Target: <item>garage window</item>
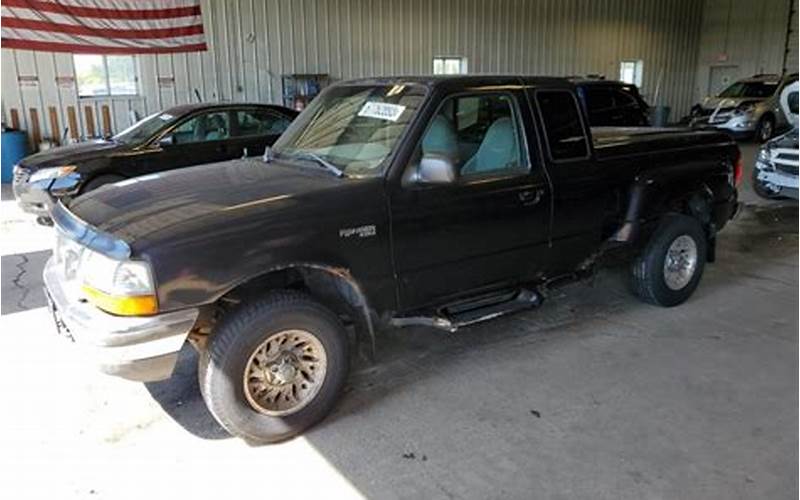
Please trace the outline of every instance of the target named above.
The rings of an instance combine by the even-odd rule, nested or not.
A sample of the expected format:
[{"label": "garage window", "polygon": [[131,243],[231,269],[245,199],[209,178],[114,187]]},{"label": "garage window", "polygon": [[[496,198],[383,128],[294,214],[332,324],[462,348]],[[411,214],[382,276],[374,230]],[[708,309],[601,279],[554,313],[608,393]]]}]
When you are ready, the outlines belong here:
[{"label": "garage window", "polygon": [[107,55],[74,54],[74,63],[79,96],[84,97],[134,95],[138,94],[137,83],[137,68],[135,56],[129,55]]},{"label": "garage window", "polygon": [[458,56],[438,56],[433,58],[433,74],[467,74],[467,62],[466,58]]},{"label": "garage window", "polygon": [[620,74],[619,78],[622,82],[635,85],[638,87],[642,87],[643,61],[641,60],[626,60],[620,62]]}]

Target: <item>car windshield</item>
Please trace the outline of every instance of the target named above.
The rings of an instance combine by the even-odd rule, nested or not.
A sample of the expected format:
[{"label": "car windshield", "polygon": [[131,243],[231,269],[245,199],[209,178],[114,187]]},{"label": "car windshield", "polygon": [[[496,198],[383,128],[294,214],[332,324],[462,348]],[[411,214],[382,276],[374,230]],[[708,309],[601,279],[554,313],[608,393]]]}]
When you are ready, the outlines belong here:
[{"label": "car windshield", "polygon": [[778,82],[736,82],[719,94],[719,97],[730,98],[740,98],[744,97],[749,98],[765,98],[773,95],[778,86]]},{"label": "car windshield", "polygon": [[155,113],[139,121],[112,137],[113,141],[129,144],[142,142],[148,139],[161,130],[175,121],[177,117],[168,113]]},{"label": "car windshield", "polygon": [[418,85],[399,85],[363,86],[347,85],[329,88],[314,100],[308,108],[296,119],[275,144],[271,151],[277,157],[291,157],[308,160],[314,156],[335,167],[348,176],[373,176],[381,174],[384,161],[390,154],[425,97],[425,87]]}]

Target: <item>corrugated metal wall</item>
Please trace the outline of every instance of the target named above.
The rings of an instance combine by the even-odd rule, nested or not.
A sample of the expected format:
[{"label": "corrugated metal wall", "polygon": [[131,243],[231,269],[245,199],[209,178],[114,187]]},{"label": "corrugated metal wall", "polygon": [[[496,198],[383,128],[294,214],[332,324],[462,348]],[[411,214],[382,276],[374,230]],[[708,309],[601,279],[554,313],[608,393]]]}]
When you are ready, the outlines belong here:
[{"label": "corrugated metal wall", "polygon": [[[51,106],[63,131],[69,105],[78,110],[80,135],[86,135],[85,106],[93,106],[97,130],[101,130],[102,107],[108,106],[114,132],[128,125],[131,109],[142,115],[176,104],[192,101],[195,87],[206,100],[281,102],[281,75],[289,73],[329,73],[334,80],[373,75],[431,73],[433,55],[455,55],[467,57],[470,72],[557,75],[601,73],[616,79],[621,59],[640,59],[644,61],[643,93],[651,100],[660,80],[661,101],[673,106],[673,117],[688,111],[697,91],[695,87],[704,3],[697,0],[339,0],[204,0],[202,6],[210,50],[204,53],[138,57],[140,96],[130,99],[78,99],[74,85],[56,85],[56,77],[74,75],[71,55],[2,50],[2,117],[8,122],[11,107],[19,110],[22,127],[30,128],[30,109],[36,109],[44,137],[58,136],[48,121]],[[38,76],[38,83],[18,84],[18,76]]]},{"label": "corrugated metal wall", "polygon": [[798,4],[797,0],[790,0],[791,18],[787,35],[786,50],[787,51],[786,58],[785,68],[787,72],[798,72],[800,49],[799,51],[798,24]]},{"label": "corrugated metal wall", "polygon": [[[708,93],[711,70],[715,67],[730,67],[734,79],[746,77],[759,73],[781,73],[786,44],[787,26],[790,16],[789,10],[792,0],[705,0],[697,73],[697,99]],[[797,29],[795,17],[794,29]]]}]

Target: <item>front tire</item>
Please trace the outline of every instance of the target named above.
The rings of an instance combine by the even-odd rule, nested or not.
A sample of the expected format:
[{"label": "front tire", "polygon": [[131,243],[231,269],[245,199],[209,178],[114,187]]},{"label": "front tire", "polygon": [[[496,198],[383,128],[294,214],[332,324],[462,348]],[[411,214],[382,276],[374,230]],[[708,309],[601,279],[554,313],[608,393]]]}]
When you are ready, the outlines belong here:
[{"label": "front tire", "polygon": [[756,140],[760,143],[764,143],[771,139],[774,134],[775,125],[775,121],[770,115],[766,115],[761,118],[758,123],[756,128],[755,135]]},{"label": "front tire", "polygon": [[227,315],[209,341],[207,349],[200,355],[198,372],[200,389],[208,409],[222,427],[232,434],[254,443],[273,443],[293,437],[324,418],[333,408],[345,384],[349,368],[348,339],[345,329],[335,314],[305,294],[291,291],[273,293],[241,306]]},{"label": "front tire", "polygon": [[642,253],[636,259],[632,268],[634,293],[645,302],[666,307],[676,306],[686,301],[696,289],[702,276],[707,255],[707,240],[703,228],[696,219],[688,216],[675,214],[667,216],[653,235]]}]

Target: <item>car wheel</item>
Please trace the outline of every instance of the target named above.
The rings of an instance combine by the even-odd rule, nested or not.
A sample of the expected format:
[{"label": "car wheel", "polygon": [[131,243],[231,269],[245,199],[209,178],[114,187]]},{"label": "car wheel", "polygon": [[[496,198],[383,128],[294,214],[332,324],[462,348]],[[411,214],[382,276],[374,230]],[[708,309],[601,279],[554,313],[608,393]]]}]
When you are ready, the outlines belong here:
[{"label": "car wheel", "polygon": [[758,196],[762,198],[771,200],[780,198],[779,192],[773,190],[757,178],[758,173],[758,169],[754,168],[752,172],[752,176],[751,181],[753,190]]},{"label": "car wheel", "polygon": [[771,116],[767,115],[762,117],[758,124],[756,128],[755,135],[757,142],[763,143],[771,139],[774,133],[774,127],[775,125],[774,120]]},{"label": "car wheel", "polygon": [[699,222],[694,218],[678,214],[665,217],[642,252],[636,259],[632,267],[634,293],[645,302],[666,307],[674,306],[682,303],[690,297],[698,285],[702,275],[706,258],[707,241],[705,233]]},{"label": "car wheel", "polygon": [[121,181],[125,179],[124,177],[115,175],[100,175],[93,178],[83,186],[81,190],[81,194],[84,194],[94,190],[104,185],[113,183]]},{"label": "car wheel", "polygon": [[208,347],[200,356],[198,373],[200,389],[208,409],[222,427],[232,434],[253,443],[272,443],[291,438],[324,418],[332,409],[344,386],[349,369],[348,338],[343,325],[335,314],[305,294],[283,290],[242,305],[227,315],[209,340]]}]

